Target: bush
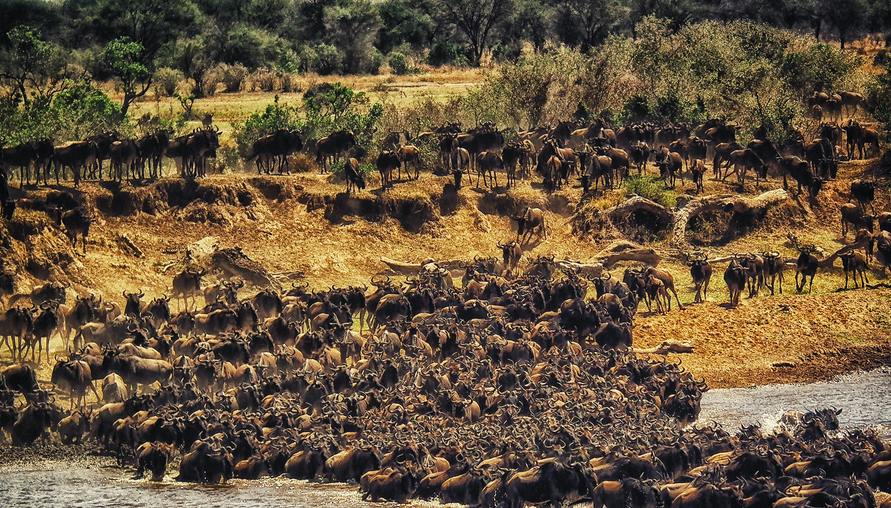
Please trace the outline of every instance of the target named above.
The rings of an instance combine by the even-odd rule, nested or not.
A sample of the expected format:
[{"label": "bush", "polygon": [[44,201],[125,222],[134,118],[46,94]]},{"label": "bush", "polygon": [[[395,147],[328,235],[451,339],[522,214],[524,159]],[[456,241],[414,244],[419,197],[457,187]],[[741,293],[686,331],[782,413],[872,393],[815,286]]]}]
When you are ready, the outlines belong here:
[{"label": "bush", "polygon": [[437,66],[449,65],[460,66],[465,66],[469,64],[468,59],[459,46],[447,40],[436,40],[431,47],[428,56],[427,60],[430,65]]},{"label": "bush", "polygon": [[215,95],[219,84],[223,82],[225,72],[224,69],[224,64],[219,64],[207,70],[201,77],[201,88],[206,96],[211,97]]},{"label": "bush", "polygon": [[234,126],[234,138],[239,151],[243,156],[247,156],[254,141],[267,134],[279,129],[287,129],[302,130],[303,124],[300,119],[299,113],[296,107],[286,104],[280,104],[276,94],[273,104],[268,105],[263,111],[252,113],[245,122]]},{"label": "bush", "polygon": [[416,69],[411,64],[407,56],[401,52],[393,51],[388,58],[388,64],[394,73],[398,75],[404,75],[416,72]]},{"label": "bush", "polygon": [[233,65],[221,64],[221,79],[226,91],[231,93],[240,92],[243,88],[244,82],[248,74],[248,70],[244,65],[237,63]]},{"label": "bush", "polygon": [[372,47],[370,52],[368,56],[368,67],[367,72],[375,75],[379,74],[380,70],[384,63],[385,59],[384,55],[376,48]]},{"label": "bush", "polygon": [[161,67],[154,73],[154,86],[156,95],[160,97],[171,97],[177,92],[177,88],[180,82],[186,78],[181,71],[167,67]]},{"label": "bush", "polygon": [[891,60],[885,62],[883,72],[875,77],[869,85],[866,98],[865,108],[875,119],[884,124],[886,128],[891,129]]},{"label": "bush", "polygon": [[625,188],[628,193],[637,195],[660,204],[669,208],[673,208],[676,204],[676,194],[673,190],[665,189],[664,182],[656,177],[652,176],[630,176],[624,183]]},{"label": "bush", "polygon": [[250,75],[251,88],[255,91],[271,92],[279,89],[280,81],[280,72],[264,68],[260,68]]},{"label": "bush", "polygon": [[315,51],[317,56],[316,67],[314,70],[320,74],[325,75],[336,74],[342,72],[344,57],[340,49],[335,46],[327,44],[321,44],[317,46]]},{"label": "bush", "polygon": [[281,91],[285,93],[293,93],[301,91],[302,88],[301,85],[302,82],[300,76],[294,73],[285,73],[281,75]]}]

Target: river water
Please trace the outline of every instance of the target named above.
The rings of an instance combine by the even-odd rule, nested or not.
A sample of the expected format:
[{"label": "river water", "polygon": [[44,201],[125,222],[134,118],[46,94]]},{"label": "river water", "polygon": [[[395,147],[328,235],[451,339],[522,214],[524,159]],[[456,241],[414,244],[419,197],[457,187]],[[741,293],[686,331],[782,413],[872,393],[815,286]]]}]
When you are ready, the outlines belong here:
[{"label": "river water", "polygon": [[[0,507],[22,506],[33,507],[159,507],[176,506],[185,508],[246,507],[292,508],[326,506],[351,507],[365,506],[355,486],[312,483],[279,478],[254,481],[235,480],[224,486],[206,486],[176,483],[168,477],[161,483],[129,480],[127,471],[111,466],[104,467],[92,460],[79,461],[40,461],[11,465],[0,464]],[[874,426],[887,436],[891,435],[891,370],[887,369],[846,375],[829,382],[806,384],[770,385],[753,388],[711,390],[703,396],[700,422],[715,421],[732,431],[745,424],[759,423],[768,431],[778,423],[784,412],[831,407],[842,409],[839,419],[843,429]]]}]

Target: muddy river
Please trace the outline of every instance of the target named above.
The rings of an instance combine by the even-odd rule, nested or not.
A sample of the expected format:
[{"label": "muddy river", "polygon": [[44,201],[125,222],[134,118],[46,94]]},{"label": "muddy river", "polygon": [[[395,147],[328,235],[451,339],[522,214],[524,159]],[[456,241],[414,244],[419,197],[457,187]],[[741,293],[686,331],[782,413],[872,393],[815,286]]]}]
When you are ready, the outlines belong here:
[{"label": "muddy river", "polygon": [[[266,507],[365,506],[355,486],[322,484],[284,479],[268,479],[257,481],[236,480],[225,486],[211,487],[173,482],[169,477],[162,483],[129,480],[129,472],[110,465],[104,466],[91,459],[80,461],[36,461],[13,464],[0,464],[0,506],[55,507],[156,507],[177,506],[185,508],[236,507]],[[876,426],[887,436],[891,436],[891,375],[891,369],[881,369],[876,371],[845,375],[833,381],[801,385],[770,385],[747,389],[725,389],[709,391],[703,398],[700,421],[706,422],[714,420],[729,429],[735,429],[744,424],[759,423],[768,431],[777,424],[785,411],[833,407],[842,409],[839,419],[843,428]]]}]

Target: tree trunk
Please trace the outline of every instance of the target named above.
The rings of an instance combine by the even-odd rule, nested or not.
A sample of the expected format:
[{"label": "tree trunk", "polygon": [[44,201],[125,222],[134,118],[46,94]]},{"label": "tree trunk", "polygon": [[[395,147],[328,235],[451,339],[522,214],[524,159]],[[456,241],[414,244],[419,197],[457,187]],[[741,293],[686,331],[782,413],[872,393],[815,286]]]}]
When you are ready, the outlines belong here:
[{"label": "tree trunk", "polygon": [[734,195],[726,195],[708,196],[691,200],[687,205],[676,212],[673,217],[671,243],[675,246],[683,249],[690,246],[686,236],[687,225],[692,218],[706,212],[729,208],[734,215],[751,214],[757,215],[765,213],[769,208],[783,204],[789,197],[787,192],[782,189],[775,189],[753,197],[749,197]]}]

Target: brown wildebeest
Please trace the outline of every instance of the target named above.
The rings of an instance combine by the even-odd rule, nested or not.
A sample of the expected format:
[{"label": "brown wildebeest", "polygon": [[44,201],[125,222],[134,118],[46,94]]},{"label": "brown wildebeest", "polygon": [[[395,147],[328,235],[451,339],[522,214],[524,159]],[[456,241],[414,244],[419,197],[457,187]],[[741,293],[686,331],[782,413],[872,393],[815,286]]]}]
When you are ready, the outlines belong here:
[{"label": "brown wildebeest", "polygon": [[[668,271],[655,268],[651,266],[644,271],[644,276],[647,277],[652,276],[661,281],[664,285],[666,290],[673,294],[677,302],[679,309],[683,310],[684,307],[680,300],[675,288],[673,277]],[[671,310],[670,298],[668,300],[668,310]]]},{"label": "brown wildebeest", "polygon": [[736,173],[737,177],[737,181],[740,186],[744,186],[746,174],[749,169],[754,169],[756,184],[763,177],[766,181],[767,173],[767,166],[757,154],[749,148],[739,150],[735,150],[729,154],[728,167],[732,165],[734,170],[725,174],[722,179],[723,180],[730,176],[731,174]]},{"label": "brown wildebeest", "polygon": [[712,164],[714,177],[715,180],[722,180],[727,177],[722,178],[721,175],[722,163],[728,160],[730,155],[734,151],[744,148],[736,142],[729,142],[727,143],[720,143],[714,146],[714,151]]},{"label": "brown wildebeest", "polygon": [[656,164],[660,171],[660,176],[668,188],[674,188],[677,176],[680,175],[682,186],[683,184],[683,158],[679,153],[670,151],[668,148],[664,147],[656,154]]},{"label": "brown wildebeest", "polygon": [[277,169],[278,173],[289,172],[287,157],[292,153],[300,151],[303,147],[303,142],[300,136],[295,130],[279,129],[271,133],[259,138],[252,144],[251,151],[247,159],[248,161],[256,159],[256,166],[259,174],[265,171],[268,174]]},{"label": "brown wildebeest", "polygon": [[320,139],[316,142],[316,149],[317,161],[320,165],[323,173],[328,171],[329,161],[337,162],[342,154],[356,145],[356,140],[354,134],[348,131],[336,131]]},{"label": "brown wildebeest", "polygon": [[[865,254],[856,250],[852,249],[838,255],[841,259],[845,276],[845,289],[848,289],[849,274],[852,274],[855,289],[860,287],[864,288],[869,281],[865,274],[868,269],[868,263]],[[861,283],[858,287],[858,276]]]},{"label": "brown wildebeest", "polygon": [[418,180],[419,176],[421,160],[420,152],[416,146],[408,144],[410,145],[404,145],[399,148],[396,153],[398,156],[401,163],[399,170],[399,178],[401,179],[402,170],[404,169],[407,175],[411,176],[408,167],[409,162],[413,165],[415,173],[414,179]]},{"label": "brown wildebeest", "polygon": [[344,166],[344,176],[347,182],[346,193],[348,197],[354,189],[358,191],[365,189],[365,179],[359,168],[359,163],[357,159],[351,157],[346,160]]},{"label": "brown wildebeest", "polygon": [[841,223],[841,230],[842,238],[845,237],[848,231],[849,224],[855,231],[860,228],[864,228],[871,232],[873,231],[874,223],[874,217],[870,214],[865,213],[859,206],[853,203],[845,203],[840,207]]},{"label": "brown wildebeest", "polygon": [[[478,187],[481,177],[484,184],[490,187],[497,187],[497,171],[503,168],[503,159],[498,153],[491,151],[482,151],[477,157],[477,164],[478,174],[476,186]],[[488,174],[488,182],[487,179],[487,172]]]},{"label": "brown wildebeest", "polygon": [[696,187],[696,192],[700,193],[704,192],[704,174],[706,170],[703,159],[698,158],[693,161],[691,168],[691,172],[693,181]]},{"label": "brown wildebeest", "polygon": [[392,184],[392,172],[401,166],[400,160],[397,154],[390,150],[381,151],[376,161],[376,166],[380,174],[381,182],[381,188],[384,189]]},{"label": "brown wildebeest", "polygon": [[517,216],[511,216],[512,219],[517,222],[518,226],[517,233],[517,242],[524,243],[529,240],[533,234],[540,238],[547,239],[547,231],[545,221],[544,212],[540,209],[527,206],[523,213]]}]

